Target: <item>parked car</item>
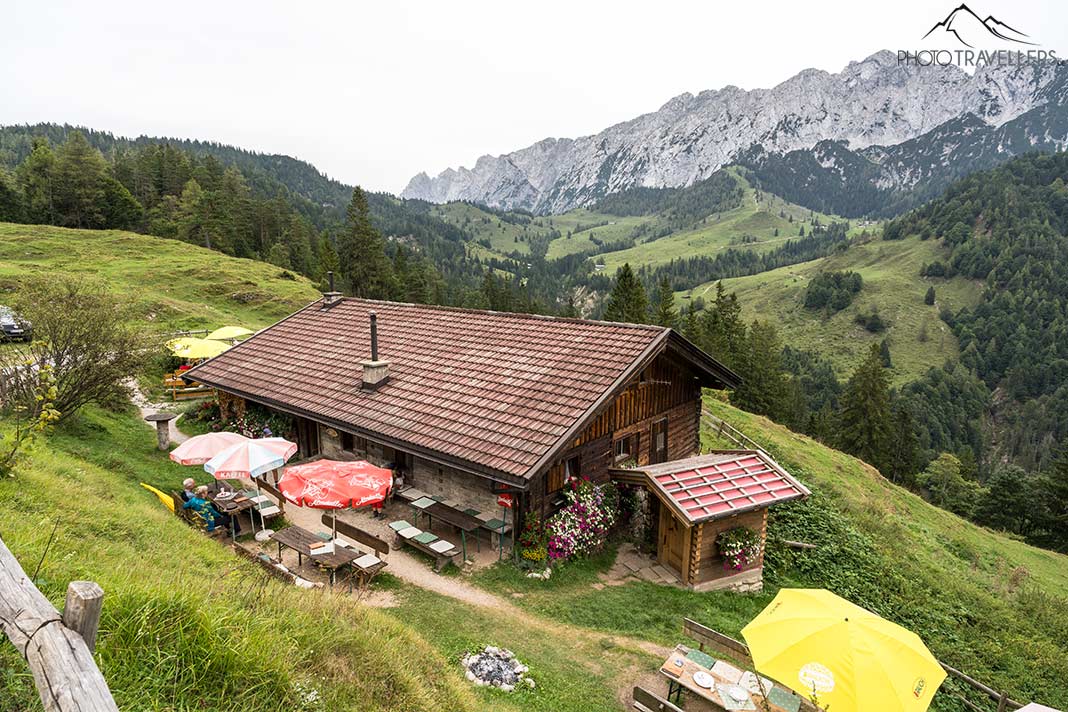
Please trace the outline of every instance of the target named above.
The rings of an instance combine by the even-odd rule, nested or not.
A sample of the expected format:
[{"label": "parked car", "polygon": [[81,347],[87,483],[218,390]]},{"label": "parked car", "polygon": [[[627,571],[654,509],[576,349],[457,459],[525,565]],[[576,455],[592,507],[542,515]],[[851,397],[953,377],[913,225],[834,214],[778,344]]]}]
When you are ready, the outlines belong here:
[{"label": "parked car", "polygon": [[0,340],[5,341],[32,341],[32,324],[19,316],[14,311],[9,308],[4,306],[0,306]]}]

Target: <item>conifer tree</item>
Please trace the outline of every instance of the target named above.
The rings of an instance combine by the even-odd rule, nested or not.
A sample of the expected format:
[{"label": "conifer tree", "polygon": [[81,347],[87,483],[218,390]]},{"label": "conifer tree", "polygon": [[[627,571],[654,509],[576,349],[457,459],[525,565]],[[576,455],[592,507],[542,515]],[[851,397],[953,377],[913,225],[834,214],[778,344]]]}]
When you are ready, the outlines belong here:
[{"label": "conifer tree", "polygon": [[750,327],[744,343],[743,356],[736,361],[735,367],[742,379],[742,383],[735,389],[731,399],[734,404],[743,409],[775,419],[782,419],[786,405],[787,387],[782,364],[783,345],[773,325],[767,322],[754,321]]},{"label": "conifer tree", "polygon": [[376,299],[388,299],[392,292],[392,271],[390,262],[385,253],[384,241],[372,224],[366,193],[358,186],[354,190],[347,212],[348,225],[338,242],[338,256],[342,271],[349,283],[351,292],[354,296]]},{"label": "conifer tree", "polygon": [[700,345],[708,352],[729,367],[736,367],[743,355],[746,335],[746,328],[741,318],[741,306],[735,293],[727,293],[722,282],[717,282],[716,297],[712,305],[704,310],[700,326],[701,340]]},{"label": "conifer tree", "polygon": [[610,321],[636,323],[646,323],[648,319],[648,301],[644,287],[638,279],[629,264],[625,263],[617,272],[615,283],[608,297],[604,313],[604,319]]},{"label": "conifer tree", "polygon": [[103,211],[105,192],[104,180],[108,173],[108,165],[100,152],[93,148],[80,131],[73,131],[58,152],[55,166],[54,193],[54,202],[59,223],[65,226],[80,228],[98,228],[104,226],[105,218]]},{"label": "conifer tree", "polygon": [[852,375],[842,396],[839,417],[839,445],[841,449],[866,461],[883,471],[887,470],[892,442],[892,418],[890,401],[889,378],[884,369],[879,344],[872,344],[867,356]]},{"label": "conifer tree", "polygon": [[924,303],[929,306],[933,306],[936,301],[936,292],[934,286],[930,286],[925,295]]},{"label": "conifer tree", "polygon": [[21,192],[18,188],[13,177],[0,166],[0,221],[13,222],[22,222],[24,218]]},{"label": "conifer tree", "polygon": [[663,276],[659,282],[657,296],[657,305],[655,321],[658,325],[671,328],[677,328],[679,319],[678,313],[675,307],[675,300],[669,277]]},{"label": "conifer tree", "polygon": [[56,215],[54,197],[54,190],[56,163],[56,157],[46,138],[34,138],[32,152],[17,168],[17,179],[24,197],[24,202],[27,218],[31,223],[46,224],[54,224]]},{"label": "conifer tree", "polygon": [[700,326],[697,313],[692,304],[685,308],[682,320],[682,327],[683,335],[688,339],[696,343],[700,343],[701,339],[700,330]]}]

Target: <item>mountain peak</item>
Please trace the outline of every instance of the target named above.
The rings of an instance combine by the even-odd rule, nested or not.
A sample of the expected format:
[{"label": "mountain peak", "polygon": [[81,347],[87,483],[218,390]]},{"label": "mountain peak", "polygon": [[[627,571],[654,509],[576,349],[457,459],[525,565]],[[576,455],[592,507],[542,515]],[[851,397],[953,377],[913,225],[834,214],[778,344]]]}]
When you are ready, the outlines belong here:
[{"label": "mountain peak", "polygon": [[[676,95],[658,110],[607,128],[597,134],[571,139],[548,139],[497,157],[480,157],[472,169],[444,172],[436,178],[412,180],[401,196],[440,202],[461,199],[502,207],[519,207],[541,213],[555,213],[594,203],[605,195],[632,187],[683,187],[704,179],[752,151],[778,155],[811,148],[822,141],[835,141],[855,152],[871,146],[891,147],[912,140],[970,111],[994,128],[1048,101],[1043,89],[1056,79],[1066,82],[1068,70],[1051,66],[1035,72],[1007,71],[966,73],[954,66],[920,71],[900,65],[892,52],[883,49],[858,62],[851,62],[837,74],[808,68],[772,88],[745,90],[734,87]],[[954,12],[978,26],[982,24],[964,4]],[[958,27],[950,13],[946,27]]]}]

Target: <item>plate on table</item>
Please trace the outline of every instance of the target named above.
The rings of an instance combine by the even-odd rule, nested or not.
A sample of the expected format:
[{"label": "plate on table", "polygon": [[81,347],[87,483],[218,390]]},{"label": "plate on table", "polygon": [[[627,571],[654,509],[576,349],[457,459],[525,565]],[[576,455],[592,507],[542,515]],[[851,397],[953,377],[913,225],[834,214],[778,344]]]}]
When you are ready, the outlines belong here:
[{"label": "plate on table", "polygon": [[725,693],[737,702],[741,702],[749,700],[749,691],[744,687],[740,685],[733,685],[725,688]]},{"label": "plate on table", "polygon": [[224,501],[232,499],[236,493],[227,491],[222,491],[215,496],[215,500],[222,500]]},{"label": "plate on table", "polygon": [[698,671],[693,674],[693,682],[700,687],[707,689],[711,689],[715,683],[715,678],[709,673],[702,671]]}]

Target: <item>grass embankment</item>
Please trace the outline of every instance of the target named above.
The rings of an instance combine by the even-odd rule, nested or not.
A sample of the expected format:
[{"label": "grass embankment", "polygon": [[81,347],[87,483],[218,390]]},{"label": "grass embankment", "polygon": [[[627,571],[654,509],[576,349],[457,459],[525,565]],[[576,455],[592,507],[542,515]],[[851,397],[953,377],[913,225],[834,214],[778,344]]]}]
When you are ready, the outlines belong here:
[{"label": "grass embankment", "polygon": [[[774,323],[786,344],[822,354],[832,363],[840,377],[847,377],[863,358],[871,343],[887,339],[892,353],[894,383],[898,385],[914,380],[932,366],[937,367],[959,356],[956,337],[938,315],[942,308],[954,312],[978,302],[983,285],[959,277],[948,280],[922,278],[919,271],[924,264],[949,258],[937,240],[921,241],[915,237],[898,241],[875,240],[851,246],[843,253],[746,277],[723,280],[725,288],[738,293],[746,320],[761,319]],[[855,271],[863,277],[863,288],[849,307],[835,314],[804,308],[805,293],[810,280],[823,271]],[[858,312],[870,313],[874,306],[890,326],[884,333],[870,333],[854,322]],[[682,299],[714,296],[715,282],[679,294]],[[937,303],[931,307],[924,303],[925,294],[930,286],[935,286]]]},{"label": "grass embankment", "polygon": [[[172,464],[154,445],[154,434],[131,412],[116,414],[89,408],[49,436],[16,479],[0,482],[0,535],[31,574],[57,520],[59,532],[39,574],[39,586],[52,601],[61,603],[68,580],[87,579],[99,582],[107,592],[97,660],[123,710],[451,710],[577,712],[623,708],[620,695],[640,675],[656,668],[655,657],[618,644],[607,635],[561,628],[555,621],[515,617],[512,611],[473,606],[410,586],[387,574],[375,580],[374,588],[392,593],[396,606],[384,610],[369,609],[345,595],[297,589],[266,578],[262,571],[177,520],[137,483],[146,481],[165,490],[178,489],[183,478],[204,473]],[[490,644],[511,648],[529,667],[538,687],[510,694],[467,684],[457,663],[464,652]],[[10,646],[0,643],[0,712],[39,708],[29,671]],[[318,693],[318,702],[306,698],[311,689]]]},{"label": "grass embankment", "polygon": [[[1068,701],[1068,557],[1037,549],[998,533],[991,532],[934,507],[912,493],[891,484],[866,464],[768,421],[709,398],[705,406],[764,445],[780,463],[803,479],[816,493],[810,501],[772,509],[764,594],[753,596],[717,592],[695,593],[638,582],[595,590],[597,574],[612,565],[611,553],[583,564],[567,566],[548,582],[531,581],[503,567],[478,574],[478,583],[503,595],[522,593],[515,603],[539,615],[599,630],[621,633],[667,644],[679,641],[682,616],[689,616],[735,637],[780,586],[826,587],[919,633],[940,659],[1021,700],[1033,699],[1062,708]],[[809,541],[819,547],[809,552],[784,548],[783,539]],[[959,710],[952,698],[940,694],[935,709]],[[952,681],[944,689],[962,691]]]},{"label": "grass embankment", "polygon": [[[183,525],[137,482],[150,481],[165,487],[176,485],[192,470],[174,465],[152,447],[152,432],[130,414],[116,415],[90,410],[64,425],[35,451],[16,478],[0,482],[0,534],[30,575],[43,554],[54,524],[58,532],[38,575],[39,589],[60,606],[69,580],[96,580],[107,591],[96,658],[122,710],[475,710],[481,706],[449,661],[402,622],[327,591],[306,591],[275,581],[216,542]],[[6,642],[0,645],[0,711],[40,709],[35,688],[26,666]]]},{"label": "grass embankment", "polygon": [[76,230],[49,226],[0,223],[0,303],[6,294],[15,294],[22,279],[60,274],[81,274],[104,279],[112,290],[134,302],[141,326],[161,331],[211,329],[230,323],[260,329],[319,297],[317,289],[307,279],[264,262],[229,257],[220,253],[179,241],[121,231]]}]

